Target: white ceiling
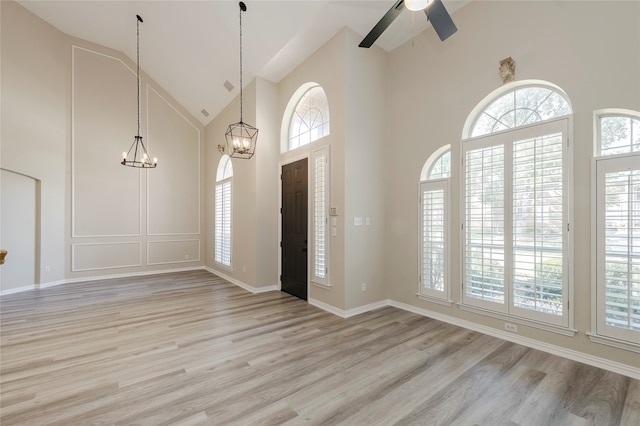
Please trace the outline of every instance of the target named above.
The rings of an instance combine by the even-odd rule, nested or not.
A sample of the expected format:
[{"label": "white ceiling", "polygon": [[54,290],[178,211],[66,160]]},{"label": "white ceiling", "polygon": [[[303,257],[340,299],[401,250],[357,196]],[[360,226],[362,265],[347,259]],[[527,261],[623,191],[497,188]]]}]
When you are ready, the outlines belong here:
[{"label": "white ceiling", "polygon": [[[239,1],[144,0],[140,1],[101,0],[94,1],[18,0],[20,4],[64,33],[123,52],[135,62],[136,54],[136,13],[145,20],[140,25],[140,66],[196,118],[206,126],[239,92]],[[364,37],[394,3],[394,0],[246,0],[247,11],[242,13],[243,35],[243,82],[245,86],[257,76],[275,82],[279,81],[341,29],[347,27]],[[391,51],[430,26],[423,12],[412,12],[405,10],[374,44],[387,51]],[[445,5],[451,14],[471,0],[444,0]],[[222,85],[229,80],[236,88],[230,92]],[[200,112],[206,110],[211,114],[207,118]]]}]

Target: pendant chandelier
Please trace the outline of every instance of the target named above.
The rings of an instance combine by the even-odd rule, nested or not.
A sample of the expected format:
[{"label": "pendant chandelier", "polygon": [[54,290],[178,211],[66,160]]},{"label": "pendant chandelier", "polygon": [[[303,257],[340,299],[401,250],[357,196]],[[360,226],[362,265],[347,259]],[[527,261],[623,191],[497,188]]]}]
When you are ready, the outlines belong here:
[{"label": "pendant chandelier", "polygon": [[247,10],[245,3],[239,1],[240,15],[240,104],[240,121],[234,124],[230,124],[225,134],[227,146],[231,157],[238,158],[249,159],[254,155],[257,141],[258,129],[243,122],[243,109],[242,56],[242,12]]},{"label": "pendant chandelier", "polygon": [[130,167],[143,168],[155,168],[157,165],[157,158],[153,158],[153,162],[151,159],[143,142],[143,138],[140,135],[140,76],[139,53],[140,49],[139,36],[139,24],[144,20],[138,15],[136,15],[137,20],[136,24],[137,28],[137,70],[136,74],[137,80],[137,134],[128,152],[123,152],[123,158],[121,162],[122,165]]}]

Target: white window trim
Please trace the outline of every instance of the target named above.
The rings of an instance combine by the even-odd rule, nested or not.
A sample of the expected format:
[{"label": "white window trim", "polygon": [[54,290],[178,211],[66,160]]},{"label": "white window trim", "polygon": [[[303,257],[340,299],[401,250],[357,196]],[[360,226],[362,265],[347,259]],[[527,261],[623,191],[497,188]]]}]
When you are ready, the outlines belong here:
[{"label": "white window trim", "polygon": [[[640,113],[637,111],[627,109],[615,108],[608,108],[594,111],[593,116],[593,152],[594,157],[598,158],[602,157],[601,152],[600,129],[601,131],[601,118],[609,116],[623,116],[634,119],[640,119]],[[608,158],[611,158],[615,155],[604,155]]]},{"label": "white window trim", "polygon": [[[459,305],[461,309],[480,314],[514,322],[540,329],[566,335],[572,335],[576,333],[574,326],[574,313],[573,246],[574,235],[573,224],[573,155],[572,142],[573,138],[572,127],[573,119],[571,114],[529,125],[477,137],[463,140],[460,158],[461,163],[460,178],[459,205],[461,231],[460,235],[461,261],[459,265],[461,278],[460,289],[461,301]],[[509,133],[525,131],[529,128],[543,126],[552,126],[557,122],[564,123],[562,131],[566,137],[567,151],[564,159],[566,175],[565,183],[563,189],[565,196],[565,217],[568,227],[564,241],[564,258],[567,260],[563,266],[567,279],[567,286],[564,298],[564,311],[563,320],[557,324],[541,321],[531,317],[522,317],[508,312],[510,293],[505,293],[505,303],[501,305],[476,299],[471,304],[465,296],[464,284],[466,255],[465,250],[466,245],[464,228],[466,211],[465,207],[465,169],[462,163],[466,151],[464,144]],[[511,215],[505,215],[505,224],[511,220]],[[505,177],[509,172],[505,171]],[[506,240],[510,236],[504,236]]]},{"label": "white window trim", "polygon": [[[591,342],[640,353],[640,342],[636,343],[599,332],[599,323],[600,319],[598,313],[600,309],[598,302],[598,202],[597,192],[598,182],[598,162],[603,161],[639,157],[639,153],[631,153],[601,156],[593,157],[591,167],[591,186],[592,190],[591,205],[591,301],[591,331],[587,333]],[[594,140],[594,153],[600,153],[599,146],[598,148],[600,131],[599,122],[600,114],[594,115],[597,125],[594,124]],[[603,111],[627,111],[624,115],[628,115],[629,110],[610,110],[600,110]]]},{"label": "white window trim", "polygon": [[[551,89],[563,96],[572,111],[574,110],[569,98],[565,91],[558,86],[547,81],[534,79],[515,81],[505,84],[487,95],[475,106],[468,116],[463,127],[462,136],[463,140],[472,139],[471,133],[479,115],[494,101],[507,93],[519,88],[527,86],[534,87],[541,87],[547,89]],[[539,124],[547,121],[539,122],[532,124]],[[551,121],[561,117],[554,117]],[[526,125],[518,128],[527,127]],[[501,132],[496,132],[496,134]]]},{"label": "white window trim", "polygon": [[[301,149],[307,145],[311,145],[325,138],[330,135],[330,107],[328,104],[329,100],[323,86],[316,82],[307,82],[298,87],[290,98],[285,110],[281,122],[280,139],[280,150],[281,154],[288,152],[294,152]],[[326,135],[307,144],[302,145],[295,148],[290,148],[290,127],[293,116],[300,101],[307,92],[316,87],[320,87],[323,91],[327,99],[327,105],[329,117],[329,131]]]}]

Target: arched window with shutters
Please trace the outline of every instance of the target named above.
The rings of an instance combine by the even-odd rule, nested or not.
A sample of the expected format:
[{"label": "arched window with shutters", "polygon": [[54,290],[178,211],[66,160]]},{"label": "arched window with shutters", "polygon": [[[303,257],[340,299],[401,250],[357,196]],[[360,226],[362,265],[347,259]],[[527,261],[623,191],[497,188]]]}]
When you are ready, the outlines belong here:
[{"label": "arched window with shutters", "polygon": [[566,94],[554,84],[540,81],[523,81],[505,85],[485,98],[468,117],[463,134],[461,178],[462,240],[463,307],[480,312],[524,319],[561,331],[570,328],[569,296],[571,283],[569,261],[570,231],[570,163],[572,144],[569,138],[572,109]]}]

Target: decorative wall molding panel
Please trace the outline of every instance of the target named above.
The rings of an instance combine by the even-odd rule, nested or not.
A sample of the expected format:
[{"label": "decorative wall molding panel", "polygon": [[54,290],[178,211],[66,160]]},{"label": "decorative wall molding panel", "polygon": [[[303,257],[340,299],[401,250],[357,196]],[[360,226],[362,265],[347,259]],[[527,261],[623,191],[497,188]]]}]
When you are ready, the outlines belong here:
[{"label": "decorative wall molding panel", "polygon": [[195,235],[200,233],[200,183],[201,179],[200,162],[200,130],[193,124],[153,88],[146,85],[147,101],[148,147],[151,156],[159,158],[158,167],[147,174],[147,233],[154,236],[167,235]]},{"label": "decorative wall molding panel", "polygon": [[147,265],[154,265],[200,261],[200,240],[196,239],[188,240],[149,241],[147,244]]},{"label": "decorative wall molding panel", "polygon": [[141,266],[142,253],[141,252],[142,246],[140,242],[114,242],[110,243],[84,243],[72,244],[72,271],[76,272]]},{"label": "decorative wall molding panel", "polygon": [[72,50],[72,159],[71,166],[72,237],[123,236],[138,236],[141,232],[141,171],[124,167],[120,166],[121,154],[133,140],[136,129],[136,73],[120,59],[73,45]]}]

